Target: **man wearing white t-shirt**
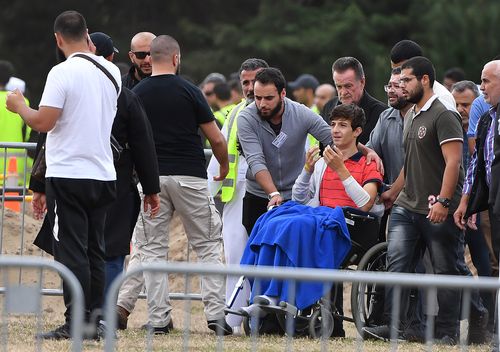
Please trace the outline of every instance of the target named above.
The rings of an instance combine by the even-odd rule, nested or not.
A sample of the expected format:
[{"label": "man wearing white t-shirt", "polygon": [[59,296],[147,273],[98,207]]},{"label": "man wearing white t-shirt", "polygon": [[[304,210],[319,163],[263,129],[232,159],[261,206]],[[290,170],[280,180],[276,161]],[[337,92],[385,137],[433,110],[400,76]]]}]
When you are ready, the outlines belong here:
[{"label": "man wearing white t-shirt", "polygon": [[[54,238],[53,244],[54,258],[73,272],[83,288],[87,318],[97,316],[92,312],[103,305],[104,271],[104,225],[106,209],[115,197],[115,182],[116,177],[110,145],[110,134],[117,107],[117,98],[121,83],[119,68],[101,57],[95,56],[89,50],[86,22],[82,15],[74,11],[65,11],[55,19],[54,29],[57,46],[67,59],[54,67],[49,73],[38,110],[30,109],[25,103],[21,92],[17,90],[11,93],[6,101],[8,109],[19,114],[30,127],[41,132],[48,132],[46,143],[46,196],[39,196],[33,200],[35,210],[46,210]],[[38,335],[39,339],[71,339],[70,328],[71,297],[67,286],[63,285],[64,301],[67,309],[65,314],[66,323],[52,331]],[[74,56],[78,53],[88,56],[104,67],[116,81],[117,87],[96,65],[84,58]],[[98,331],[90,337],[98,339],[102,337],[103,327],[95,319],[91,322],[96,325]]]}]

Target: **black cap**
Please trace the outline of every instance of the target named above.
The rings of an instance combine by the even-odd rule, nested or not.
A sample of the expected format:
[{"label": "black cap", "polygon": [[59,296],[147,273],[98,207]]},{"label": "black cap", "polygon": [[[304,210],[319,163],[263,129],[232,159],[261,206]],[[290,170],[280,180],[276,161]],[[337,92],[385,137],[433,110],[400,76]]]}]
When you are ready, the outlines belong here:
[{"label": "black cap", "polygon": [[307,74],[302,74],[294,81],[288,83],[289,89],[293,90],[301,88],[310,88],[314,90],[319,86],[319,81],[313,75]]},{"label": "black cap", "polygon": [[112,40],[110,36],[104,33],[100,32],[95,32],[89,35],[91,39],[96,48],[96,55],[106,57],[110,56],[114,52],[119,53],[118,49],[115,48]]}]

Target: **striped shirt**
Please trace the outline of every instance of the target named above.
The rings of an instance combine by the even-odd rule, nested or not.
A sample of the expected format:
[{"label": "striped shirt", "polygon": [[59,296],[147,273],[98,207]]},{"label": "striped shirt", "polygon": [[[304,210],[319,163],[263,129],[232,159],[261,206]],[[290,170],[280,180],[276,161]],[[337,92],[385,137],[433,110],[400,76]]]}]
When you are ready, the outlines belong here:
[{"label": "striped shirt", "polygon": [[[321,182],[319,195],[320,205],[332,207],[341,206],[348,206],[357,208],[357,206],[346,192],[344,186],[337,173],[329,167],[327,167]],[[366,157],[358,152],[343,162],[353,178],[362,186],[372,181],[382,185],[382,177],[376,168],[376,163],[371,163],[366,166]]]},{"label": "striped shirt", "polygon": [[[484,148],[484,154],[486,177],[486,182],[489,187],[491,180],[491,167],[494,157],[494,133],[495,135],[493,119],[496,119],[495,115],[496,113],[495,108],[490,108],[489,113],[492,119],[492,121],[489,126],[486,138],[486,142]],[[477,150],[475,150],[469,163],[465,180],[464,181],[463,194],[470,194],[476,172],[477,164]]]}]

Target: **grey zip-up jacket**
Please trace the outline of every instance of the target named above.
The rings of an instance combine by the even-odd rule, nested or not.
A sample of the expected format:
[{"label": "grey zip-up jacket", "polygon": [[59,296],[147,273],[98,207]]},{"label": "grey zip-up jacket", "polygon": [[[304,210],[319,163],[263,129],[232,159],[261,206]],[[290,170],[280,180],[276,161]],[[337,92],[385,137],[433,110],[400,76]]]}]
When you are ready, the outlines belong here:
[{"label": "grey zip-up jacket", "polygon": [[[261,119],[257,112],[255,103],[251,104],[240,113],[237,123],[238,127],[238,137],[245,157],[249,166],[246,176],[247,192],[263,198],[268,196],[256,181],[255,176],[259,171],[266,170],[270,172],[274,183],[284,200],[289,200],[292,196],[292,188],[305,163],[305,145],[308,133],[326,145],[332,142],[330,127],[321,117],[304,105],[285,98],[281,130],[278,138],[268,122]],[[281,140],[281,142],[273,145],[274,140]]]}]

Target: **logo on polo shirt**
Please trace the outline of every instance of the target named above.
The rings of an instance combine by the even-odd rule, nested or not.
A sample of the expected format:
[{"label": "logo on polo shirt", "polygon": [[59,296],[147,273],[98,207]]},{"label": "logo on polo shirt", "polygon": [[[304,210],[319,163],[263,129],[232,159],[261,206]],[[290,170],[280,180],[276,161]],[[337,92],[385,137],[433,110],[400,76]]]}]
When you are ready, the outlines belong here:
[{"label": "logo on polo shirt", "polygon": [[426,133],[426,127],[424,126],[420,126],[418,130],[418,133],[417,134],[419,139],[423,139],[425,137]]}]

